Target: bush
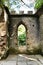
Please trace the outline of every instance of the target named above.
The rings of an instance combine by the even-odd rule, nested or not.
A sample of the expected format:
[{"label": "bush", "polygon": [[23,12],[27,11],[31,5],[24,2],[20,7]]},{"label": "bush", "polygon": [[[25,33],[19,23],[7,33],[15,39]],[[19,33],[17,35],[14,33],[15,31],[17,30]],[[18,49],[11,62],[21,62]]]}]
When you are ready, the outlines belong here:
[{"label": "bush", "polygon": [[20,35],[19,34],[18,39],[19,45],[26,45],[26,34],[24,33]]}]

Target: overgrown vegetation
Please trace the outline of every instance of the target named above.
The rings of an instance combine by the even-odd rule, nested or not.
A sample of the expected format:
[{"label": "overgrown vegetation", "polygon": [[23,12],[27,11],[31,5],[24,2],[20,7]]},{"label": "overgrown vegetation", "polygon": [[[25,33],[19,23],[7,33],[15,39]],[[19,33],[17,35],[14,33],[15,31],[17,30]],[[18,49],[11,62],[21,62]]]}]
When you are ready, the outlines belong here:
[{"label": "overgrown vegetation", "polygon": [[24,26],[24,25],[21,24],[18,28],[18,44],[21,45],[26,45],[26,30]]},{"label": "overgrown vegetation", "polygon": [[25,31],[24,33],[18,36],[18,41],[19,45],[26,45],[26,36]]},{"label": "overgrown vegetation", "polygon": [[38,9],[43,5],[43,0],[36,0],[35,8]]}]

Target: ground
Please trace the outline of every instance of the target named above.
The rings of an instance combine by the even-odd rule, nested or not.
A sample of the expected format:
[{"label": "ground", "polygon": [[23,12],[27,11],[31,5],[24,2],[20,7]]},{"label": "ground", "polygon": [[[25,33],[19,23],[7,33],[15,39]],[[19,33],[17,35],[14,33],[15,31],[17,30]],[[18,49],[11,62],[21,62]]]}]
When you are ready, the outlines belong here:
[{"label": "ground", "polygon": [[43,56],[39,55],[29,55],[19,54],[17,55],[10,55],[6,58],[8,59],[0,60],[0,65],[43,65]]}]

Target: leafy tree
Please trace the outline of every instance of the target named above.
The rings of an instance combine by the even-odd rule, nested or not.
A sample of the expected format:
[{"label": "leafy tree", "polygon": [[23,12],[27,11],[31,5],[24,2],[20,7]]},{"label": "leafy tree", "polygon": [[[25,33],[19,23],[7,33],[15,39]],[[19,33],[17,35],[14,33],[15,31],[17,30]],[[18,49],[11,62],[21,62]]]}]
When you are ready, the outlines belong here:
[{"label": "leafy tree", "polygon": [[36,0],[35,8],[38,9],[43,5],[43,0]]},{"label": "leafy tree", "polygon": [[0,0],[0,6],[7,5],[8,8],[12,7],[11,6],[10,0]]}]

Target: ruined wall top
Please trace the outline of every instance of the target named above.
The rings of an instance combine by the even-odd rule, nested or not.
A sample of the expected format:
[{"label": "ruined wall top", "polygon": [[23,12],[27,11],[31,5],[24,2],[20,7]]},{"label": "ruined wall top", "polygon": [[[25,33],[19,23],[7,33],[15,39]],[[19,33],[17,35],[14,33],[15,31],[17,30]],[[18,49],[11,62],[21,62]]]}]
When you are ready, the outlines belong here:
[{"label": "ruined wall top", "polygon": [[[37,12],[33,14],[33,11],[27,11],[26,15],[30,15],[41,16],[43,13],[43,5],[36,11]],[[25,15],[24,11],[20,11],[17,13],[16,11],[12,11],[11,10],[10,15],[18,15],[16,14],[21,15]]]},{"label": "ruined wall top", "polygon": [[24,11],[19,11],[18,13],[15,11],[11,11],[10,14],[13,15],[20,14],[18,15],[23,14],[21,15],[25,14],[29,14],[29,15],[33,14],[33,11],[27,11],[27,13],[24,13]]}]

